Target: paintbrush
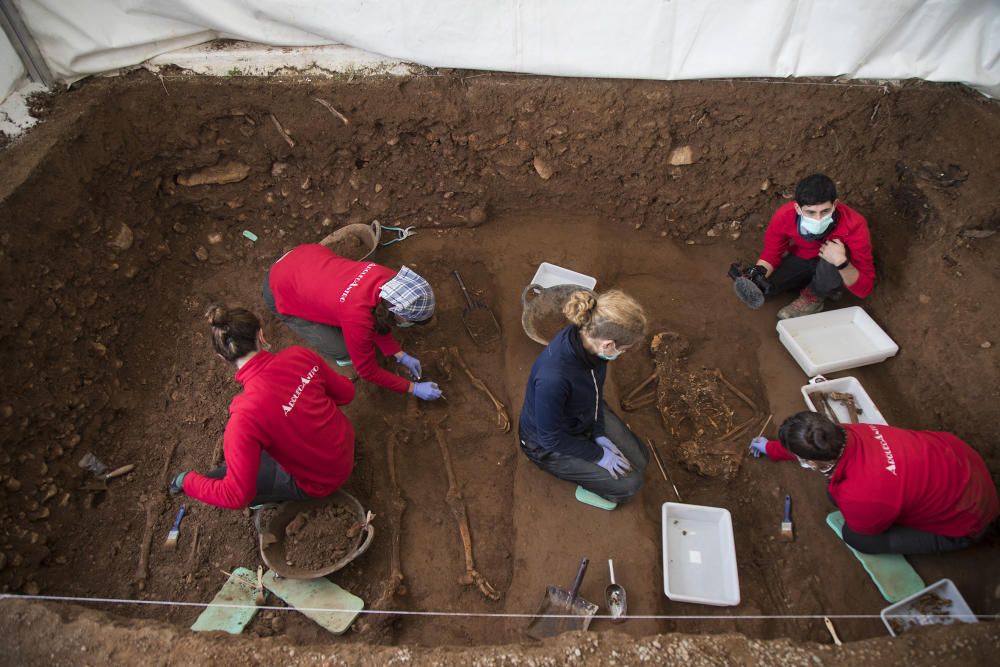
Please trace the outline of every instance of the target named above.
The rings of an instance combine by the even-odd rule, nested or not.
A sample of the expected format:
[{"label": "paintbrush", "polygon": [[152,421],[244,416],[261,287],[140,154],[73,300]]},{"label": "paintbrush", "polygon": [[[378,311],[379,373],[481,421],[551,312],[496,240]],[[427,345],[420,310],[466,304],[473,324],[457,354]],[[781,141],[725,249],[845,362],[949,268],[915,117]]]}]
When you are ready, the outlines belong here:
[{"label": "paintbrush", "polygon": [[781,525],[781,539],[787,541],[792,541],[794,537],[793,525],[791,517],[791,496],[786,494],[784,504],[784,516]]},{"label": "paintbrush", "polygon": [[186,512],[186,506],[182,505],[179,510],[172,527],[165,541],[164,548],[168,550],[176,550],[179,537],[179,531],[181,522]]}]

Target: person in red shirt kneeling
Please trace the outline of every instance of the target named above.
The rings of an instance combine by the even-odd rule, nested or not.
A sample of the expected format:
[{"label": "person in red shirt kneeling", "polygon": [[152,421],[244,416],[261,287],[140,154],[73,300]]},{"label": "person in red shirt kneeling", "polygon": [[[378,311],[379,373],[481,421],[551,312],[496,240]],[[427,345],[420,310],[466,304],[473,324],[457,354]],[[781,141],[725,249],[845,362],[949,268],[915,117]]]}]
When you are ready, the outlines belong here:
[{"label": "person in red shirt kneeling", "polygon": [[[419,359],[404,352],[392,335],[392,329],[429,323],[434,313],[435,299],[431,286],[424,278],[405,266],[396,271],[369,261],[354,261],[337,255],[330,249],[319,244],[304,244],[283,255],[265,274],[262,287],[264,302],[273,313],[321,354],[333,359],[338,366],[354,366],[362,379],[399,393],[410,393],[423,400],[436,400],[442,395],[435,382],[422,381],[422,368]],[[413,380],[409,381],[381,367],[376,356],[376,349],[406,368]]]},{"label": "person in red shirt kneeling", "polygon": [[203,475],[193,471],[180,472],[169,484],[170,495],[184,494],[208,504],[231,509],[284,501],[324,497],[333,493],[347,480],[354,466],[354,431],[351,423],[338,407],[350,403],[356,394],[353,382],[335,372],[314,352],[301,347],[291,347],[276,354],[263,350],[267,346],[258,317],[246,309],[213,307],[208,313],[214,350],[237,368],[235,379],[244,386],[244,391],[233,399],[224,435],[223,449],[225,464]]},{"label": "person in red shirt kneeling", "polygon": [[739,263],[731,266],[729,274],[735,281],[736,295],[753,309],[759,308],[767,297],[798,289],[799,297],[777,312],[778,319],[787,319],[823,311],[825,299],[837,295],[844,287],[859,298],[867,297],[874,285],[875,275],[868,224],[864,217],[837,199],[836,184],[824,174],[814,174],[801,180],[796,188],[794,201],[781,206],[774,214],[765,232],[764,247],[754,267],[740,268]]},{"label": "person in red shirt kneeling", "polygon": [[829,479],[828,494],[844,515],[843,540],[860,552],[911,554],[940,553],[962,549],[978,541],[998,515],[998,496],[989,471],[979,454],[956,436],[943,432],[916,431],[873,424],[837,424],[816,413],[803,411],[785,420],[779,430],[779,442],[756,437],[750,444],[751,454],[757,458],[762,454],[773,460],[798,460],[801,466],[820,472]]}]

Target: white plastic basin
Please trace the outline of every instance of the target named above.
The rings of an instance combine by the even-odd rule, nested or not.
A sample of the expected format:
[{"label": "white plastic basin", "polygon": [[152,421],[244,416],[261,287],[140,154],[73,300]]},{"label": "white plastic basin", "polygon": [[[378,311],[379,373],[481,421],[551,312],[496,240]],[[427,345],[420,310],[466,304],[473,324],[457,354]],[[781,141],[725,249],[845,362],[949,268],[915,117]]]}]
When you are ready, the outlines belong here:
[{"label": "white plastic basin", "polygon": [[735,606],[741,602],[732,521],[729,511],[722,508],[667,502],[661,508],[662,526],[664,593],[670,600],[721,606]]},{"label": "white plastic basin", "polygon": [[[879,613],[891,636],[898,636],[894,624],[903,632],[912,627],[939,624],[951,624],[955,622],[977,623],[978,619],[973,613],[954,583],[949,579],[943,579],[884,609]],[[951,602],[937,614],[918,601],[926,594],[931,594]]]},{"label": "white plastic basin", "polygon": [[814,376],[881,362],[897,353],[899,347],[862,308],[856,306],[779,321],[776,327],[781,341],[807,375]]},{"label": "white plastic basin", "polygon": [[[822,376],[818,376],[811,379],[809,384],[802,387],[801,391],[807,408],[812,411],[824,414],[810,398],[810,394],[814,392],[844,392],[854,395],[856,404],[860,411],[858,418],[860,423],[889,425],[859,381],[851,376],[829,380]],[[828,398],[829,403],[840,423],[850,423],[850,416],[845,404]]]},{"label": "white plastic basin", "polygon": [[592,291],[596,285],[596,278],[562,267],[543,261],[538,268],[530,284],[538,285],[543,288],[569,284],[582,286]]}]

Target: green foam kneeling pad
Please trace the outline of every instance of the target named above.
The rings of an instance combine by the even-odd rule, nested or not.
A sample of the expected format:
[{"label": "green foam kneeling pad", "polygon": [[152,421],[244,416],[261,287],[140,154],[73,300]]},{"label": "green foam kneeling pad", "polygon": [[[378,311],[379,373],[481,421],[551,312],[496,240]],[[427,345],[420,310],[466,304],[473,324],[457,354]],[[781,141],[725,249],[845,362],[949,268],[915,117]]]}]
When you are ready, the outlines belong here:
[{"label": "green foam kneeling pad", "polygon": [[602,497],[597,494],[585,489],[581,486],[576,486],[575,499],[582,503],[605,510],[612,510],[617,507],[617,503],[608,500]]}]

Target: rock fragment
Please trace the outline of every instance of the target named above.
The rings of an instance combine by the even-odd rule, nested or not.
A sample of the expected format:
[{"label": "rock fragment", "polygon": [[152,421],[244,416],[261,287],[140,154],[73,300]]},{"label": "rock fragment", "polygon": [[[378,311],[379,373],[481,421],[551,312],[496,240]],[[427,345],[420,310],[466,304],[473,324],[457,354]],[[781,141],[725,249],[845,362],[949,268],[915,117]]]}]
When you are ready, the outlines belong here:
[{"label": "rock fragment", "polygon": [[689,145],[686,145],[674,148],[669,157],[669,163],[674,166],[682,166],[689,165],[694,163],[694,153],[693,148]]},{"label": "rock fragment", "polygon": [[187,172],[177,176],[177,184],[189,187],[201,185],[219,185],[239,182],[247,178],[250,172],[250,166],[237,161],[229,161],[217,165]]}]

